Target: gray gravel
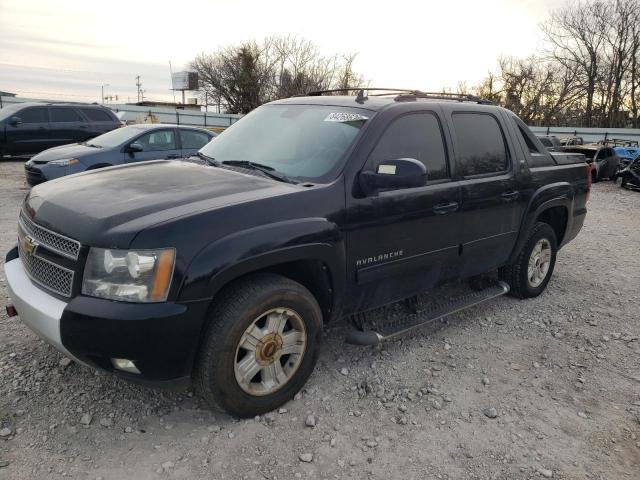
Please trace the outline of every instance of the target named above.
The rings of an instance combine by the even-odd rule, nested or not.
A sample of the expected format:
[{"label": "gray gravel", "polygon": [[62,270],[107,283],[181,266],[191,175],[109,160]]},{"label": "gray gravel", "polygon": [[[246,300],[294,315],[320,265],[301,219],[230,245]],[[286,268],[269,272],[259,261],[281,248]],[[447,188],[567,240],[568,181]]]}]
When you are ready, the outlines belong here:
[{"label": "gray gravel", "polygon": [[[329,327],[318,367],[303,392],[277,412],[242,421],[208,411],[191,392],[167,393],[132,385],[67,361],[15,319],[0,312],[0,479],[53,479],[65,477],[87,479],[211,479],[369,478],[438,479],[636,479],[640,470],[640,320],[638,313],[640,278],[640,195],[605,182],[594,185],[586,224],[580,236],[560,253],[555,274],[545,294],[527,302],[505,297],[452,317],[448,321],[377,349],[344,346],[345,325]],[[0,250],[4,252],[14,243],[18,207],[25,193],[20,162],[0,162]],[[5,303],[7,288],[0,272],[0,305]]]}]

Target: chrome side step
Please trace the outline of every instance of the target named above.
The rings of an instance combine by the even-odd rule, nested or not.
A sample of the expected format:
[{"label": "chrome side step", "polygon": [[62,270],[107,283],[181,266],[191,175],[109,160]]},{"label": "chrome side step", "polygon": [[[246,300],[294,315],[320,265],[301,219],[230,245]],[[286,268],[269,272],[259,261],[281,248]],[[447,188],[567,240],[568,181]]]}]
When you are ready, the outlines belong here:
[{"label": "chrome side step", "polygon": [[357,345],[375,345],[384,341],[396,338],[414,329],[436,321],[444,317],[506,294],[510,291],[509,285],[499,280],[494,284],[479,291],[473,291],[458,296],[450,300],[442,301],[437,301],[428,307],[415,313],[399,317],[395,317],[373,322],[375,329],[352,329],[347,335],[345,341],[350,344]]}]

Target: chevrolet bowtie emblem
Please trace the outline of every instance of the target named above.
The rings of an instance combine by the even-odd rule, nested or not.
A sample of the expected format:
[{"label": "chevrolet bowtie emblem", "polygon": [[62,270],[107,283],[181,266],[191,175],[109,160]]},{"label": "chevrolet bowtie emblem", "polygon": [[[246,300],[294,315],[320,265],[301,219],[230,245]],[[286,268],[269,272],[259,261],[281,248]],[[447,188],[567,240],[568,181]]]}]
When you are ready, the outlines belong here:
[{"label": "chevrolet bowtie emblem", "polygon": [[21,239],[20,240],[20,245],[23,251],[31,255],[34,253],[39,244],[32,238],[28,235],[26,235]]}]

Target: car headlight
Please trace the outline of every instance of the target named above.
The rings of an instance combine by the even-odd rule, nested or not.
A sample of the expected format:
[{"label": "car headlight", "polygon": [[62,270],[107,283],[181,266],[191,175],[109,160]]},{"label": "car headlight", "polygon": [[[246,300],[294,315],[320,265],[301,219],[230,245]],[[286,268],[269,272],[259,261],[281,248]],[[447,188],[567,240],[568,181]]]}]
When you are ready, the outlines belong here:
[{"label": "car headlight", "polygon": [[175,248],[152,250],[138,250],[132,251],[96,248],[91,248],[86,262],[82,286],[82,293],[90,296],[130,302],[159,302],[166,301],[173,274],[175,259]]},{"label": "car headlight", "polygon": [[79,163],[79,160],[74,158],[69,158],[71,159],[63,159],[55,160],[48,162],[49,165],[60,166],[70,166]]}]

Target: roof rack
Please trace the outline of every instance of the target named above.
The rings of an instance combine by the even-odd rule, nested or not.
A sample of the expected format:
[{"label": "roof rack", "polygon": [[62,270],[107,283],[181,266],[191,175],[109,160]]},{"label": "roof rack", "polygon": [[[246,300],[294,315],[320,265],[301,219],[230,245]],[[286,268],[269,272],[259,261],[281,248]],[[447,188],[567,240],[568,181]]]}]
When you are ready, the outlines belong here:
[{"label": "roof rack", "polygon": [[[423,92],[419,90],[390,88],[362,87],[349,87],[345,88],[331,89],[326,90],[312,91],[300,96],[321,96],[325,94],[343,92],[348,93],[357,90],[356,101],[360,103],[364,102],[369,96],[395,96],[394,101],[413,101],[420,98],[440,100],[456,100],[461,102],[466,101],[474,102],[480,104],[494,105],[494,102],[469,94],[464,94],[440,92]],[[383,92],[379,93],[364,94],[365,92]]]}]

